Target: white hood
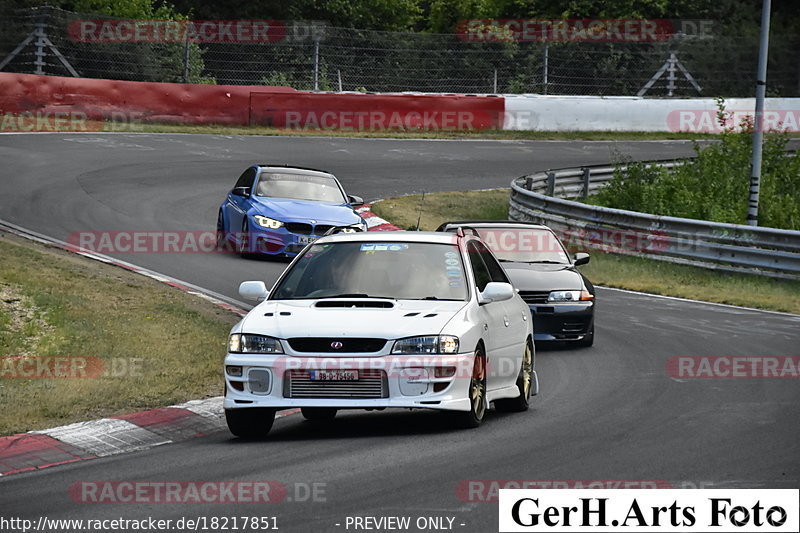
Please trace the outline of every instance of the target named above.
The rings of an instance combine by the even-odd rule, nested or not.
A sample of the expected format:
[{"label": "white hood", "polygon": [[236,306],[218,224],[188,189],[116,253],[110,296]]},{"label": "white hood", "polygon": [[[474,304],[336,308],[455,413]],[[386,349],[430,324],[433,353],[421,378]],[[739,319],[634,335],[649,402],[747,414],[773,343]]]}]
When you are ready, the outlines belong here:
[{"label": "white hood", "polygon": [[468,302],[462,301],[379,300],[371,299],[348,299],[347,302],[367,305],[391,301],[392,308],[360,307],[317,307],[318,302],[327,305],[345,300],[321,300],[297,300],[265,301],[252,310],[240,323],[239,332],[264,335],[285,339],[296,337],[365,337],[394,339],[418,335],[439,334],[444,327]]}]

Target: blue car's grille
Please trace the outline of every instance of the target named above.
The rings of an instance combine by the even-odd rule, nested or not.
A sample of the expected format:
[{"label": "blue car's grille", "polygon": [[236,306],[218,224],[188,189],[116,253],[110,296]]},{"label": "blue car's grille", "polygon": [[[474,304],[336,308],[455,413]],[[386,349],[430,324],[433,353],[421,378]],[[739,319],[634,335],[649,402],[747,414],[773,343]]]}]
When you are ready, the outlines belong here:
[{"label": "blue car's grille", "polygon": [[334,226],[328,225],[318,225],[314,226],[307,223],[299,223],[292,222],[284,224],[288,232],[301,235],[309,235],[313,234],[319,236],[323,235]]}]

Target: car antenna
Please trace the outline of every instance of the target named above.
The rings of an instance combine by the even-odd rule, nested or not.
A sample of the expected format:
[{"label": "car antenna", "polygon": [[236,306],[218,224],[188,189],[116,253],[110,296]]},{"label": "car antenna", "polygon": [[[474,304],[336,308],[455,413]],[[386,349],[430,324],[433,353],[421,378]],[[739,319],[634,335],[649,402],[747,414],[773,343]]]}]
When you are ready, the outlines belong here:
[{"label": "car antenna", "polygon": [[420,204],[418,214],[418,219],[415,231],[419,231],[420,227],[421,217],[422,208],[424,203],[425,195],[425,191],[423,190]]}]

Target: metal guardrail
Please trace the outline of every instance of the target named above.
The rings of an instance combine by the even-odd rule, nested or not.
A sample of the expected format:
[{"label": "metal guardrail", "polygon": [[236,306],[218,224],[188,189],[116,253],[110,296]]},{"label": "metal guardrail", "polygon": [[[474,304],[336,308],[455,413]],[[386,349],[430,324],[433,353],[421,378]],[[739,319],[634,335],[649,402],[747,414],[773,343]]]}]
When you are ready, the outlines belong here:
[{"label": "metal guardrail", "polygon": [[[509,210],[510,220],[527,221],[545,224],[561,235],[566,244],[582,248],[591,248],[720,270],[751,273],[780,278],[800,279],[800,231],[796,231],[731,224],[657,215],[591,205],[572,200],[593,193],[613,177],[615,167],[608,165],[551,170],[523,176],[512,181]],[[652,162],[670,169],[679,164],[676,160]]]}]

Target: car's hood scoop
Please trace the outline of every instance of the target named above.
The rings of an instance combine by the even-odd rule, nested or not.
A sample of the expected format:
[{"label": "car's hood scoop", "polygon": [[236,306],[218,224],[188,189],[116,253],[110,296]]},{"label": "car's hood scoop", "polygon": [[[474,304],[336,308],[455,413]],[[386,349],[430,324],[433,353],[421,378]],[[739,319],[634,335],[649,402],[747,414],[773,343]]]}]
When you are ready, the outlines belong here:
[{"label": "car's hood scoop", "polygon": [[393,308],[395,304],[391,301],[385,300],[320,300],[313,306],[317,308],[377,308],[382,309]]},{"label": "car's hood scoop", "polygon": [[263,302],[250,313],[241,324],[241,332],[268,335],[283,339],[304,337],[309,338],[400,338],[409,336],[438,334],[453,317],[468,304],[464,301],[436,301],[353,298],[312,300],[270,300]]}]

